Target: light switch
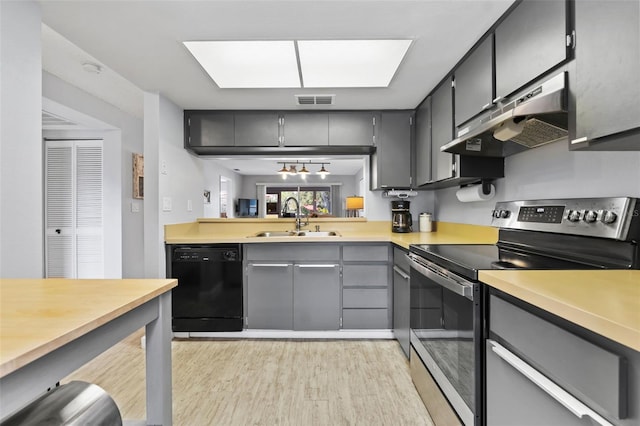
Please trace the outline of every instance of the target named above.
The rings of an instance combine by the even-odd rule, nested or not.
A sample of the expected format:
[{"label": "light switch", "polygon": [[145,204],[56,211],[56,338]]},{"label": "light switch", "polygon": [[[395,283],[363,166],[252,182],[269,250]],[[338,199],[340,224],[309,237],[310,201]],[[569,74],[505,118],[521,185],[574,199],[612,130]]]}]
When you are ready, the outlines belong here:
[{"label": "light switch", "polygon": [[171,197],[163,197],[162,211],[169,212],[172,210],[172,201]]},{"label": "light switch", "polygon": [[132,201],[131,204],[131,211],[132,213],[136,213],[140,212],[140,206],[138,202]]},{"label": "light switch", "polygon": [[193,209],[192,204],[192,200],[187,200],[187,211],[191,212]]}]

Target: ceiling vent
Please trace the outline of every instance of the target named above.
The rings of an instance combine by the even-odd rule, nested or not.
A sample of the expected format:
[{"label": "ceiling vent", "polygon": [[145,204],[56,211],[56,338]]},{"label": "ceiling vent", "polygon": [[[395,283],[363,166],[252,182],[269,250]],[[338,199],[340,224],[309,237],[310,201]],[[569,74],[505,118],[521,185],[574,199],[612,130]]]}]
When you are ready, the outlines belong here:
[{"label": "ceiling vent", "polygon": [[304,106],[315,105],[334,105],[335,95],[331,94],[332,95],[294,95],[296,99],[296,105]]}]

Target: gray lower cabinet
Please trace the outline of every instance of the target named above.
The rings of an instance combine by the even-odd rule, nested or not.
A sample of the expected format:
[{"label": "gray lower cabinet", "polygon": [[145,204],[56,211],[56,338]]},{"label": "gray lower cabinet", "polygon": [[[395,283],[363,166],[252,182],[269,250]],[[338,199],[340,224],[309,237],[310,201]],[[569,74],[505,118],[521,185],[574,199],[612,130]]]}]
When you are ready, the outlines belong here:
[{"label": "gray lower cabinet", "polygon": [[569,86],[573,95],[570,99],[574,102],[575,120],[569,129],[570,149],[589,148],[599,150],[640,150],[640,85],[637,80],[640,73],[640,1],[575,1],[575,24],[576,28],[575,59],[569,74]]},{"label": "gray lower cabinet", "polygon": [[256,329],[303,330],[338,330],[340,321],[340,247],[336,244],[265,244],[245,245],[244,254],[246,273],[246,323],[248,328]]},{"label": "gray lower cabinet", "polygon": [[289,330],[293,329],[293,263],[287,263],[249,262],[247,266],[247,273],[246,277],[247,283],[247,327],[254,329],[272,329]]},{"label": "gray lower cabinet", "polygon": [[379,118],[380,114],[376,112],[366,111],[354,111],[352,112],[330,112],[328,117],[329,123],[329,145],[334,146],[370,146],[374,144],[374,126]]},{"label": "gray lower cabinet", "polygon": [[302,264],[295,264],[293,278],[294,285],[293,300],[293,330],[338,330],[340,325],[340,270],[339,263],[318,264],[314,263]]},{"label": "gray lower cabinet", "polygon": [[[567,28],[567,1],[549,1],[523,0],[498,26],[495,31],[495,62],[496,96],[500,98],[506,97],[533,80],[567,59],[566,37],[568,33]],[[593,27],[589,30],[599,34],[601,29]]]},{"label": "gray lower cabinet", "polygon": [[[640,353],[573,325],[565,327],[547,320],[495,295],[491,295],[489,301],[489,338],[486,342],[486,423],[490,425],[570,425],[605,424],[601,420],[620,426],[637,425],[640,421],[637,403],[640,399]],[[573,411],[583,413],[582,419]]]},{"label": "gray lower cabinet", "polygon": [[410,336],[409,332],[410,326],[410,267],[406,258],[407,251],[394,246],[393,253],[394,264],[393,269],[393,330],[395,339],[397,340],[406,356],[409,357],[410,345]]},{"label": "gray lower cabinet", "polygon": [[342,309],[342,329],[391,329],[393,307],[392,302],[390,264],[390,244],[373,244],[344,245],[342,254],[343,266]]}]

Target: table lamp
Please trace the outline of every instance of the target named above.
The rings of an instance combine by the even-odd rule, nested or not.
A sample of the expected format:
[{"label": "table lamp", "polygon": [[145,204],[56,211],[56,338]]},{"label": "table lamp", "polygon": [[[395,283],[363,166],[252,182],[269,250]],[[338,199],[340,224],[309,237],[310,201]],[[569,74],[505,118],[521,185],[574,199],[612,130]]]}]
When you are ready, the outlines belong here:
[{"label": "table lamp", "polygon": [[359,196],[352,196],[350,197],[346,197],[346,203],[347,217],[359,217],[359,210],[363,209],[364,205],[364,198]]}]

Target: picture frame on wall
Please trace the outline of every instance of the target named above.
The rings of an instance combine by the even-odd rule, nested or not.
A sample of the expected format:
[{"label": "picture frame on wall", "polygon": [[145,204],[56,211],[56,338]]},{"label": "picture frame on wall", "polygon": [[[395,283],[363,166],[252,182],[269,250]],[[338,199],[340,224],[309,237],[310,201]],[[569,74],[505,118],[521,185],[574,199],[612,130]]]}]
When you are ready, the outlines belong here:
[{"label": "picture frame on wall", "polygon": [[144,156],[141,154],[133,153],[133,199],[144,199]]}]

